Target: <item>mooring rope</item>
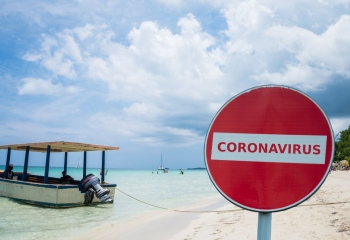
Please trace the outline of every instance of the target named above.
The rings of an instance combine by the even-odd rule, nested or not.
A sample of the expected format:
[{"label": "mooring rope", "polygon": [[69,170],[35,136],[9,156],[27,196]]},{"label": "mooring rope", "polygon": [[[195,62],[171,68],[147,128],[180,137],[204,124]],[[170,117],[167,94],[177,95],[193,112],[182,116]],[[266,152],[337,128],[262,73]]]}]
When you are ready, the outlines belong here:
[{"label": "mooring rope", "polygon": [[[126,193],[118,188],[115,188],[119,191],[129,197],[137,201],[150,206],[161,209],[171,211],[177,212],[196,213],[217,213],[232,212],[243,211],[244,209],[223,210],[219,211],[197,211],[172,209],[151,204],[136,198]],[[350,203],[349,201],[345,202],[337,202],[325,203],[313,204],[309,204],[299,205],[295,207],[300,207],[315,206],[326,205],[343,204]]]},{"label": "mooring rope", "polygon": [[179,212],[196,213],[210,213],[217,212],[215,213],[224,212],[232,212],[244,210],[242,209],[233,210],[217,211],[192,211],[184,210],[172,209],[159,206],[151,204],[136,198],[124,192],[118,188],[115,188],[119,191],[129,197],[135,200],[145,204],[153,207],[170,211]]}]

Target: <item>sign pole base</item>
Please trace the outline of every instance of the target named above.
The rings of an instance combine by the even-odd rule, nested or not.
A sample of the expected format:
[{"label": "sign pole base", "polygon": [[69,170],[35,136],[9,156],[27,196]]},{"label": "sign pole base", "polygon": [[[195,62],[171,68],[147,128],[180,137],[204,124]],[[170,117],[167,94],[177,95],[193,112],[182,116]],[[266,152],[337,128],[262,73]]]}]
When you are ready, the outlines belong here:
[{"label": "sign pole base", "polygon": [[271,240],[271,230],[272,214],[271,212],[267,213],[263,212],[259,212],[258,219],[258,231],[257,240]]}]

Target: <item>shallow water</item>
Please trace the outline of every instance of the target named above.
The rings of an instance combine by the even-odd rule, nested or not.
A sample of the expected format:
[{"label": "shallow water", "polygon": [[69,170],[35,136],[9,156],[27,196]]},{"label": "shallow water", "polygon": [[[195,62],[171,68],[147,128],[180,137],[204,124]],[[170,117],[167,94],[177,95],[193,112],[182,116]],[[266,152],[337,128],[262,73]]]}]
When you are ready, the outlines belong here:
[{"label": "shallow water", "polygon": [[[122,223],[143,214],[154,211],[159,211],[159,209],[145,204],[135,200],[127,196],[116,190],[114,204],[106,204],[94,206],[70,208],[66,209],[56,209],[44,208],[20,203],[0,196],[0,228],[1,238],[6,239],[41,239],[46,238],[57,239],[66,236],[79,235],[98,226],[107,222],[114,224]],[[111,183],[117,183],[119,189],[134,197],[143,201],[157,206],[169,208],[180,208],[185,205],[194,204],[204,198],[219,195],[209,179],[207,172],[202,170],[185,171],[184,175],[179,174],[179,170],[170,170],[167,174],[149,170],[135,170],[109,169],[105,181]],[[82,178],[82,169],[68,168],[67,173],[76,179]],[[28,171],[34,174],[44,175],[44,167],[29,167]],[[60,177],[62,168],[50,168],[49,176],[56,177]],[[99,177],[99,173],[100,169],[87,169],[87,174],[91,173]],[[21,167],[15,167],[14,171],[22,171]]]}]

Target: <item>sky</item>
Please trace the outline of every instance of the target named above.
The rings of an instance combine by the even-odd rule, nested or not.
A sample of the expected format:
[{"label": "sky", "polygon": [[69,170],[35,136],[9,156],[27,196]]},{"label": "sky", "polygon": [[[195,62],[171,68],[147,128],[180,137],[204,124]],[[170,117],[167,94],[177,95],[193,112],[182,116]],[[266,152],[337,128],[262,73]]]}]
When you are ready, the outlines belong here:
[{"label": "sky", "polygon": [[[111,1],[78,0],[72,1],[0,0],[0,144],[21,143],[44,141],[73,141],[105,145],[119,146],[121,150],[106,153],[106,167],[155,169],[159,166],[162,153],[163,166],[173,169],[205,166],[203,151],[206,132],[215,114],[226,101],[243,91],[252,87],[268,84],[278,84],[293,87],[307,94],[318,103],[330,120],[335,135],[349,126],[350,117],[350,0],[321,0],[271,1],[185,0]],[[45,154],[31,154],[29,161],[30,166],[45,165]],[[88,153],[88,167],[100,167],[100,153]],[[76,166],[84,158],[82,154],[69,154],[68,166]],[[11,161],[16,165],[23,165],[24,153],[13,152]],[[52,156],[52,166],[63,166],[63,155]],[[0,165],[5,164],[7,151],[0,150]]]}]

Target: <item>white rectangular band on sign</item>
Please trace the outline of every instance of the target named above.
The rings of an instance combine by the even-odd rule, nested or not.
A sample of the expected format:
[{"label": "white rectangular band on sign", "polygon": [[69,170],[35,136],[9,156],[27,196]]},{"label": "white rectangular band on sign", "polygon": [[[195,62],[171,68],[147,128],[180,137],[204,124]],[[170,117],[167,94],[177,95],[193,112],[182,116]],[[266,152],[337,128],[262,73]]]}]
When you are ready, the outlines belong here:
[{"label": "white rectangular band on sign", "polygon": [[240,161],[263,162],[290,163],[317,164],[324,164],[325,160],[326,144],[327,136],[294,135],[270,134],[257,134],[225,133],[213,132],[212,152],[211,159],[214,160]]}]

